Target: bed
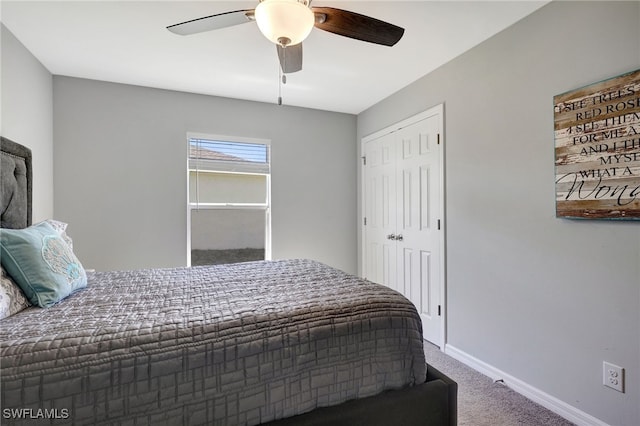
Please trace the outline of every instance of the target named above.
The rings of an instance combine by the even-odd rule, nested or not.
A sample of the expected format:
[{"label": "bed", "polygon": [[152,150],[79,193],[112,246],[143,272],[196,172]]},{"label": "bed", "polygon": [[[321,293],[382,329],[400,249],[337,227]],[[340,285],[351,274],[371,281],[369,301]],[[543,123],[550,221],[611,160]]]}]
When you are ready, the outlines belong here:
[{"label": "bed", "polygon": [[[50,242],[60,243],[55,259],[68,252],[75,260],[66,262],[70,292],[49,299],[29,286],[23,290],[30,304],[49,307],[25,306],[0,321],[2,424],[11,424],[208,425],[455,425],[457,421],[457,384],[424,361],[421,322],[414,306],[397,292],[311,260],[297,259],[225,265],[101,272],[86,272],[72,253],[72,240],[54,224],[31,224],[31,152],[23,146],[2,137],[2,200],[2,273],[21,282],[24,278],[9,238],[36,229],[44,235],[39,252],[46,261]],[[74,288],[70,277],[83,284]]]}]

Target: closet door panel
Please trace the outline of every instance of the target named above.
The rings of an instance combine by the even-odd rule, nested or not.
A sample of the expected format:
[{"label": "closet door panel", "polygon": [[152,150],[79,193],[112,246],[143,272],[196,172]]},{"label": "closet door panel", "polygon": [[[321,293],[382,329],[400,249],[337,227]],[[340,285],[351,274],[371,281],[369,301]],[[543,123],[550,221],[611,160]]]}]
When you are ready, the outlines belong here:
[{"label": "closet door panel", "polygon": [[395,240],[391,239],[390,235],[395,235],[397,207],[396,182],[396,152],[393,135],[389,135],[367,142],[365,146],[365,155],[368,162],[365,175],[365,191],[366,195],[365,212],[367,223],[364,229],[365,235],[366,264],[364,274],[367,279],[386,285],[394,289],[398,289],[397,274],[397,257]]}]

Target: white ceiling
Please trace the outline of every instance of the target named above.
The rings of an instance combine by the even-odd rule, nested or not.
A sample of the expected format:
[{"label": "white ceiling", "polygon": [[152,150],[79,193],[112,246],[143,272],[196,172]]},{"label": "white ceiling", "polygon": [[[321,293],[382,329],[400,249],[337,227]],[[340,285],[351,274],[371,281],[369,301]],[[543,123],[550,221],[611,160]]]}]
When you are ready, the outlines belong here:
[{"label": "white ceiling", "polygon": [[[278,62],[275,46],[262,36],[254,22],[214,31],[187,36],[178,36],[167,31],[165,26],[204,16],[233,10],[254,8],[257,2],[240,0],[230,1],[2,1],[0,15],[2,22],[42,63],[53,75],[62,75],[273,103],[278,97]],[[346,1],[314,0],[312,5],[336,7],[381,19],[405,28],[404,37],[392,48],[353,40],[315,29],[304,43],[303,71],[288,75],[288,82],[282,89],[283,104],[333,111],[357,114],[541,7],[549,1]]]}]

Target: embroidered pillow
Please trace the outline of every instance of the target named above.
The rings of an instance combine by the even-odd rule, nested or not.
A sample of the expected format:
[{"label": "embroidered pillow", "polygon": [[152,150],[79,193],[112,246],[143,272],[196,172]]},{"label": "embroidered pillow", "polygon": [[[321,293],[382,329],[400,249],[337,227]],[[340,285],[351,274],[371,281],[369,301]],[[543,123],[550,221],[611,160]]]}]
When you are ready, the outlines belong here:
[{"label": "embroidered pillow", "polygon": [[9,277],[4,268],[0,267],[1,271],[0,282],[0,319],[5,318],[25,309],[31,305],[18,285]]},{"label": "embroidered pillow", "polygon": [[44,221],[28,228],[22,229],[2,229],[0,233],[0,261],[7,272],[20,287],[30,302],[41,307],[49,307],[66,297],[77,290],[86,287],[87,281],[86,272],[72,250],[57,231],[49,224]]},{"label": "embroidered pillow", "polygon": [[58,232],[58,233],[68,245],[73,251],[73,242],[71,238],[66,234],[66,229],[68,224],[63,222],[52,219],[48,219],[43,222],[45,222],[52,226],[52,228]]}]

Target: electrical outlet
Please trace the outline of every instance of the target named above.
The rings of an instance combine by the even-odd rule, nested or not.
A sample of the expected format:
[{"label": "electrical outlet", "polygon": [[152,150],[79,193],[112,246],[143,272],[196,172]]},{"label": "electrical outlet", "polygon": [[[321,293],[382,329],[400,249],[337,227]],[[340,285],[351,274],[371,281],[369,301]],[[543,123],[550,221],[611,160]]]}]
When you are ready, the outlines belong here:
[{"label": "electrical outlet", "polygon": [[603,362],[603,385],[611,388],[620,392],[624,393],[624,368],[618,366],[607,362]]}]

